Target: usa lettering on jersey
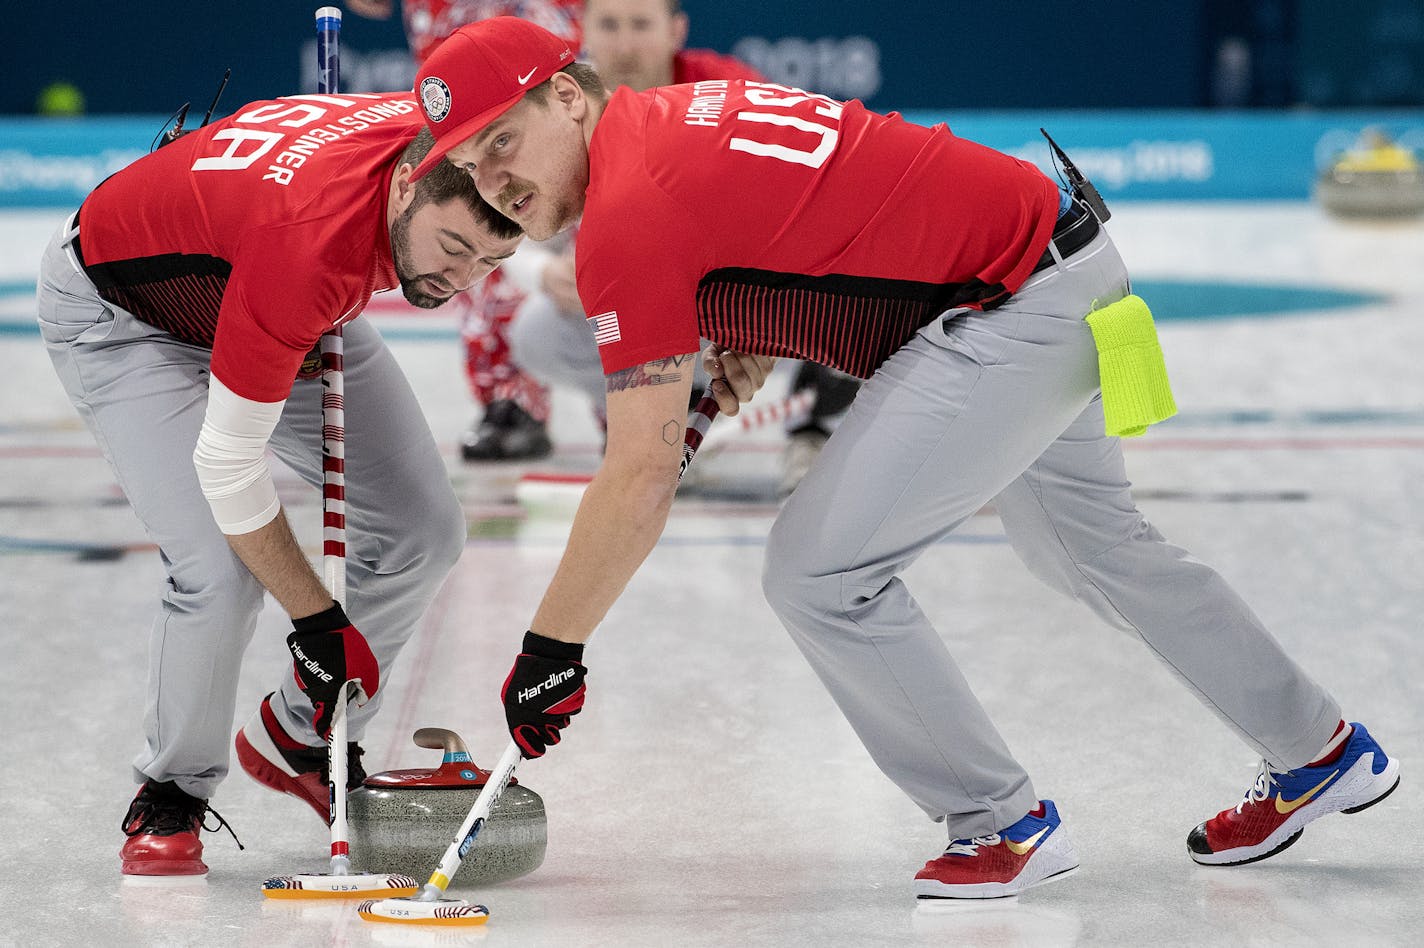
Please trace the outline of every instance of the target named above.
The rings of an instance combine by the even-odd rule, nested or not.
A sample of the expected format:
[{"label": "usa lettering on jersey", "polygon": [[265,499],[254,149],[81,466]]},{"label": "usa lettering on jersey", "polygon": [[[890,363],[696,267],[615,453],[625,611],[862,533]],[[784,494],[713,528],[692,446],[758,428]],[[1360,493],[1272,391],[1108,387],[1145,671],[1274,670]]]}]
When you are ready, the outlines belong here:
[{"label": "usa lettering on jersey", "polygon": [[[299,168],[325,144],[415,110],[414,100],[390,99],[376,102],[321,125],[312,124],[328,119],[333,111],[350,109],[361,104],[362,100],[379,100],[381,96],[370,94],[339,96],[312,94],[285,97],[236,116],[233,126],[213,134],[213,142],[227,142],[223,154],[200,157],[193,162],[191,171],[231,171],[248,169],[282,142],[286,144],[267,167],[261,179],[283,186],[291,184]],[[304,131],[294,137],[292,132],[238,126],[272,125]]]},{"label": "usa lettering on jersey", "polygon": [[[731,150],[806,166],[815,169],[821,167],[834,151],[839,139],[839,123],[844,104],[825,96],[780,84],[747,80],[743,82],[744,99],[752,108],[737,110],[732,118],[739,122],[752,126],[728,141]],[[720,124],[727,101],[729,82],[724,79],[693,83],[693,96],[684,112],[683,123],[691,126],[716,127]],[[799,106],[813,104],[809,115]]]}]

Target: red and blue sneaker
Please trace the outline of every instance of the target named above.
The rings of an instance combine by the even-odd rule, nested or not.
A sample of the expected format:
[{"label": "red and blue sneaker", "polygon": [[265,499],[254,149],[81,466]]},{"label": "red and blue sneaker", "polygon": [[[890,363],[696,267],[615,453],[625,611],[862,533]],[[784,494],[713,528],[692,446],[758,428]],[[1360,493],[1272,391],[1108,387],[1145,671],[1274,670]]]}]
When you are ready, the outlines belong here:
[{"label": "red and blue sneaker", "polygon": [[1036,809],[1008,828],[987,836],[952,840],[943,855],[929,862],[916,874],[915,891],[919,898],[987,899],[1013,896],[1034,885],[1065,877],[1079,866],[1077,856],[1061,825],[1059,814],[1053,801],[1043,800]]},{"label": "red and blue sneaker", "polygon": [[1241,802],[1193,829],[1187,839],[1190,857],[1198,863],[1212,865],[1238,865],[1262,860],[1283,851],[1298,839],[1307,823],[1335,812],[1356,813],[1386,798],[1399,783],[1398,761],[1389,757],[1361,724],[1353,723],[1350,735],[1338,757],[1326,763],[1301,767],[1289,772],[1274,772],[1263,762],[1256,780]]}]

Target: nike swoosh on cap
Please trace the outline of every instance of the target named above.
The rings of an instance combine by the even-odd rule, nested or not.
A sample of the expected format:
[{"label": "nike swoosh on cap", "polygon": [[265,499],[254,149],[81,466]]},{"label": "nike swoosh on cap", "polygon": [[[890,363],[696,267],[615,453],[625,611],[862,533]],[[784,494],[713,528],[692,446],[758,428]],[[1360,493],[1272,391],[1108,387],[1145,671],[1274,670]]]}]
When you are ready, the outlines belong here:
[{"label": "nike swoosh on cap", "polygon": [[526,84],[533,75],[537,71],[537,67],[532,69],[523,76],[518,78],[518,81],[520,85]]}]

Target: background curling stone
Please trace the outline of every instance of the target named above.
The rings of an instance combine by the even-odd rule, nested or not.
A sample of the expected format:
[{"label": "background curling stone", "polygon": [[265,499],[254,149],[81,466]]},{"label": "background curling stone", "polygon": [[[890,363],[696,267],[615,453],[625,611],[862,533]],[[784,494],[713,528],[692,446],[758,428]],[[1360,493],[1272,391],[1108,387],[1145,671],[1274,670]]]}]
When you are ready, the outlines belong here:
[{"label": "background curling stone", "polygon": [[1339,217],[1363,219],[1384,219],[1416,217],[1424,213],[1424,165],[1412,150],[1399,145],[1380,129],[1370,128],[1364,131],[1355,147],[1347,151],[1319,176],[1314,187],[1314,197],[1329,212]]},{"label": "background curling stone", "polygon": [[[347,794],[353,870],[406,873],[424,884],[468,814],[489,773],[474,764],[461,737],[444,728],[421,728],[412,737],[417,746],[443,749],[444,755],[440,768],[389,771],[368,776],[363,786]],[[490,818],[452,880],[451,889],[510,880],[531,872],[543,862],[547,842],[547,820],[541,796],[515,780],[495,803]]]}]

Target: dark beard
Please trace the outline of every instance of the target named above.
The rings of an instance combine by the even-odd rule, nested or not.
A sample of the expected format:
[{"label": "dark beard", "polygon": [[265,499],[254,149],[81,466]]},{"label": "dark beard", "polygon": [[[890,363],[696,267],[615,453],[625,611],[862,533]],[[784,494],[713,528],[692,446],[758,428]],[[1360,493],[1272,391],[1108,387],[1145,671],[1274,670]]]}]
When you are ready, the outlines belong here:
[{"label": "dark beard", "polygon": [[450,297],[436,297],[424,292],[418,288],[418,284],[427,275],[410,273],[409,259],[409,234],[410,222],[415,205],[413,204],[394,221],[391,230],[391,242],[393,261],[404,298],[412,305],[424,309],[434,309],[447,302]]}]

